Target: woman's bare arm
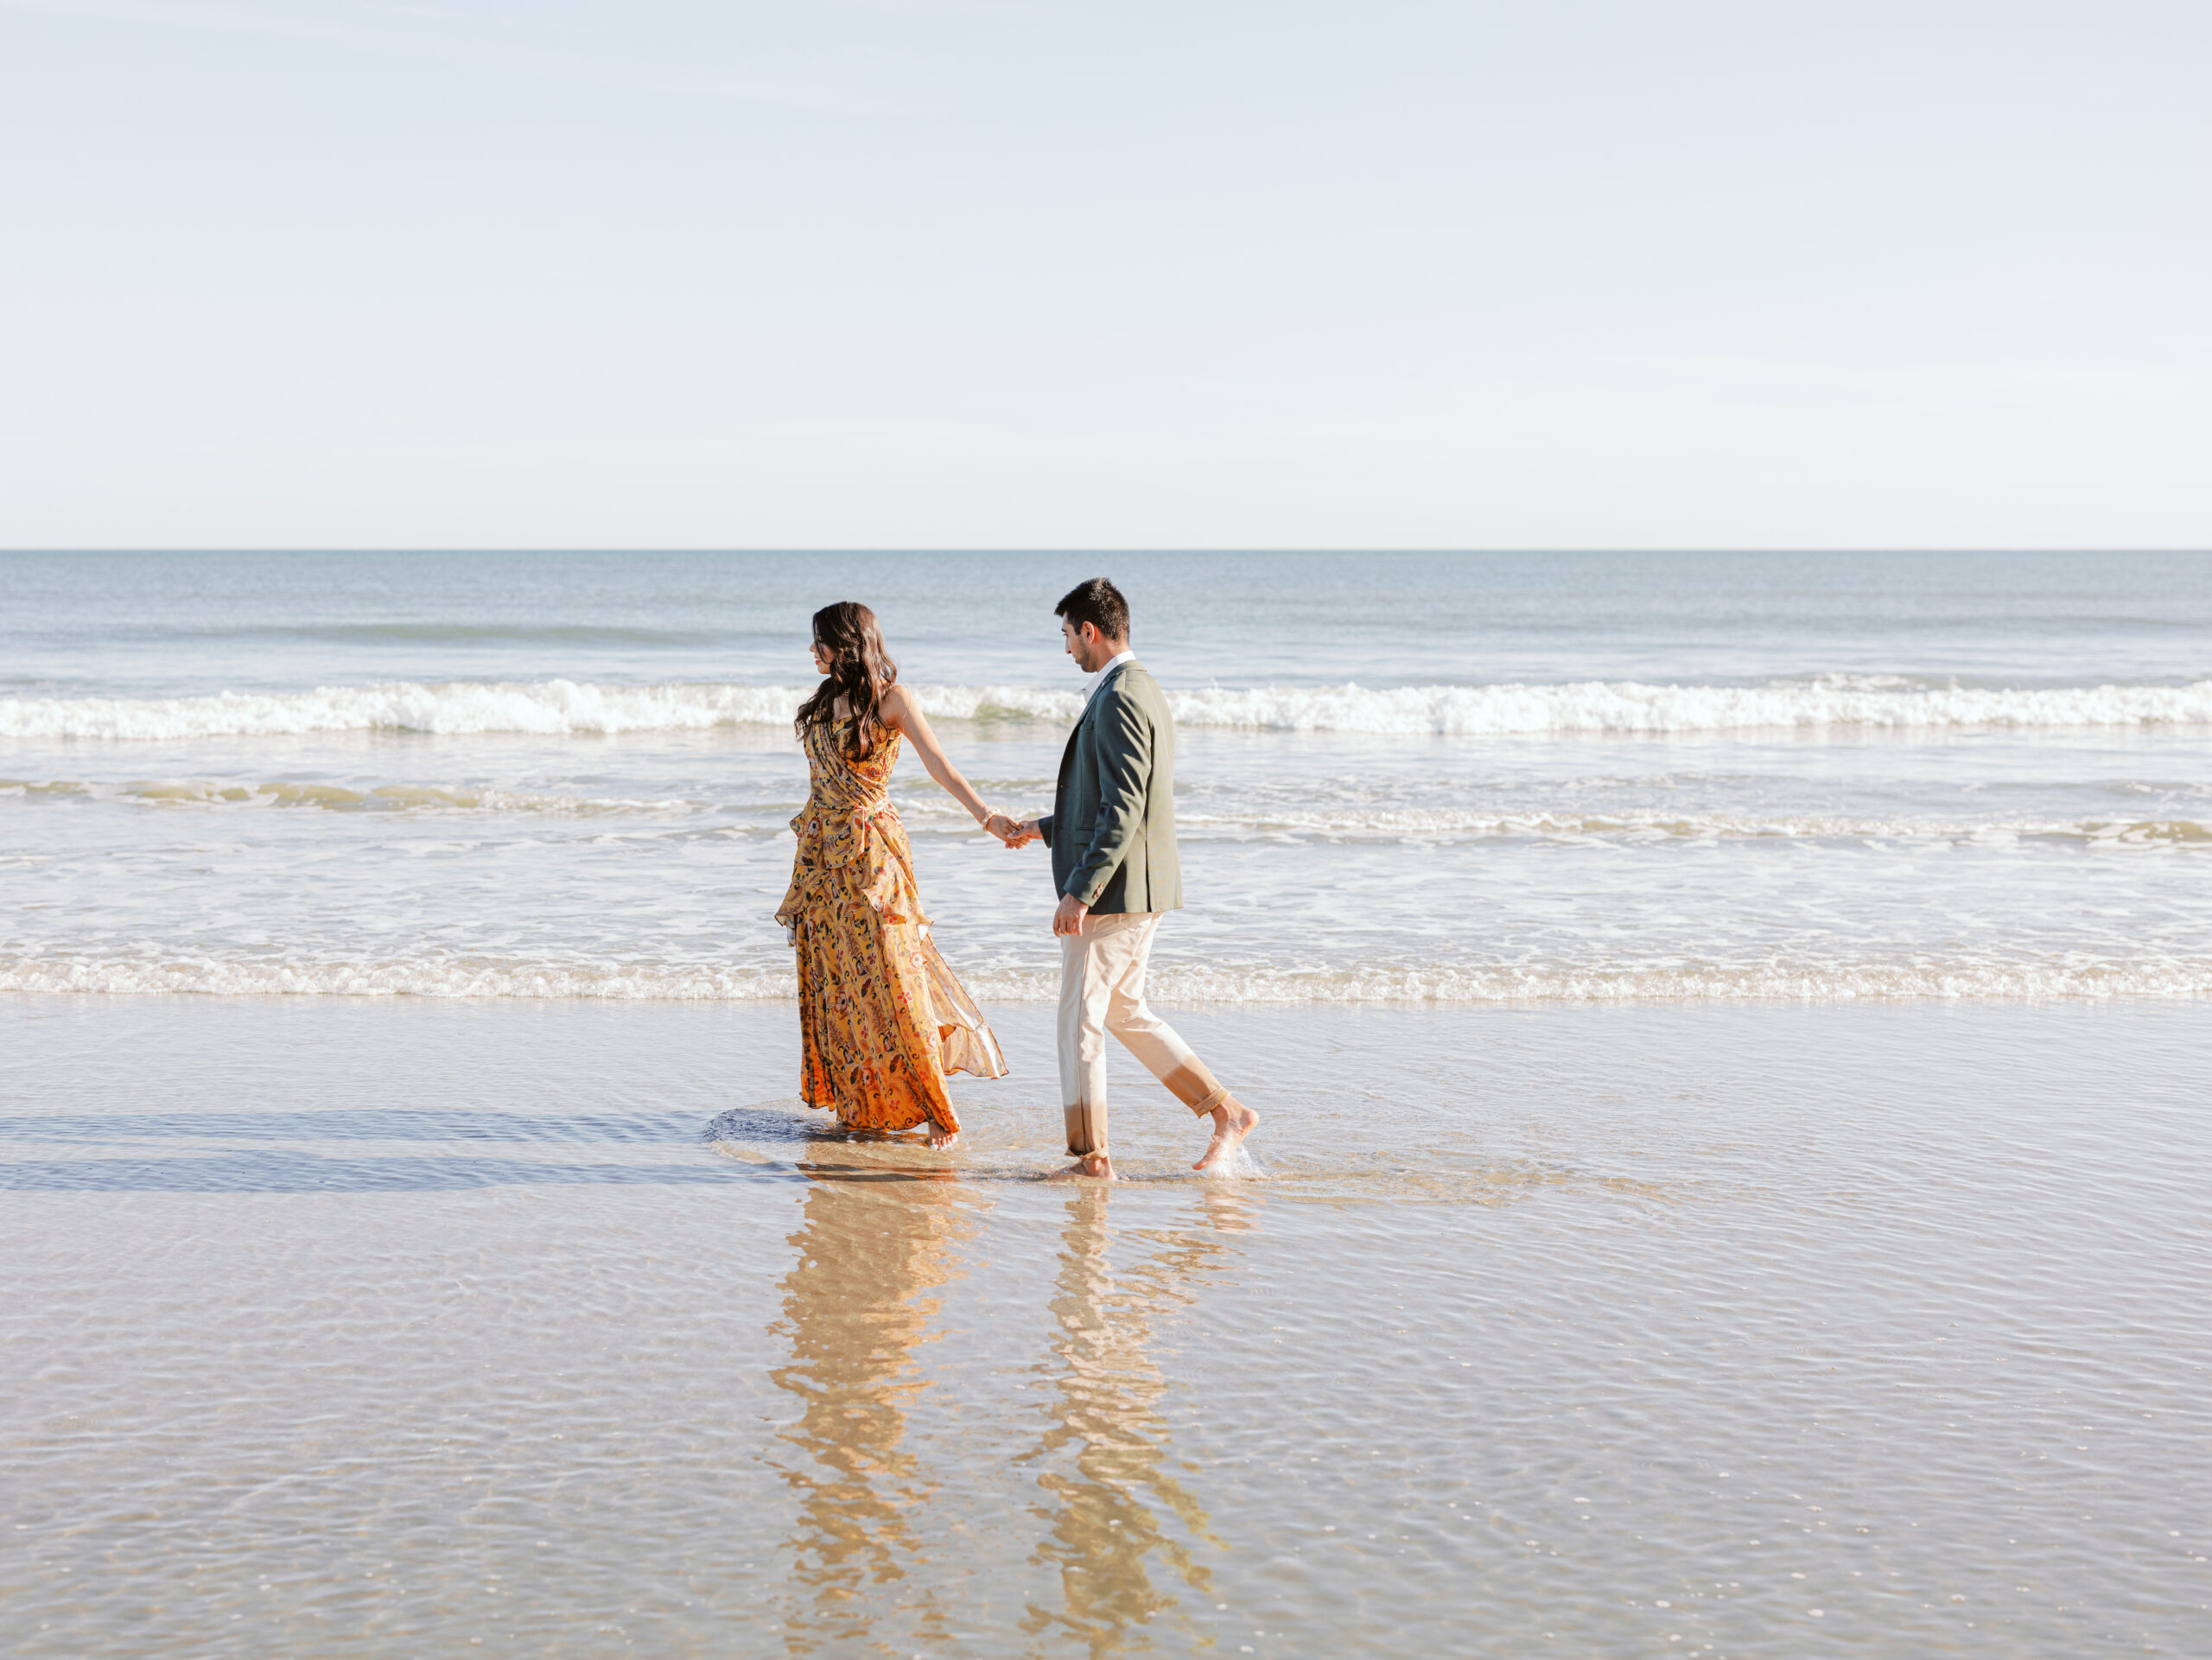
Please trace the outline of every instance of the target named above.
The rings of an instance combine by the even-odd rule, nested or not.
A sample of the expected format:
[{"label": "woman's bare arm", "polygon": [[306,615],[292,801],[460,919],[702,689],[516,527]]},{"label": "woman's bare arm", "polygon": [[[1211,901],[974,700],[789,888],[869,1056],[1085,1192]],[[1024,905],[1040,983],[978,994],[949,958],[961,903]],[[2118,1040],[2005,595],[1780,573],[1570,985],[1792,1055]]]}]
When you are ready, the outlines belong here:
[{"label": "woman's bare arm", "polygon": [[931,776],[958,800],[983,828],[1003,841],[1014,834],[1018,826],[1009,816],[994,812],[945,755],[912,691],[903,685],[893,685],[877,705],[879,715],[886,723],[906,735]]}]

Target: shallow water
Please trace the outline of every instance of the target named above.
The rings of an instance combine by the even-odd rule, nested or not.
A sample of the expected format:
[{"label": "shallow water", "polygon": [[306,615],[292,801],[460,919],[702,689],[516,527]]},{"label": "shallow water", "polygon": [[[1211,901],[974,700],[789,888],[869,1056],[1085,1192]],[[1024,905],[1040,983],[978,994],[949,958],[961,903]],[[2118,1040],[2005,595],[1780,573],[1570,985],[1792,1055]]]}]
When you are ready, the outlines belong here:
[{"label": "shallow water", "polygon": [[791,1012],[778,1004],[20,997],[0,1001],[0,1231],[10,1292],[0,1313],[0,1633],[15,1653],[883,1655],[1390,1652],[1904,1656],[2201,1652],[2212,1600],[2212,1363],[2202,1014],[2190,1004],[1182,1010],[1185,1035],[1268,1116],[1243,1175],[1193,1180],[1192,1120],[1127,1068],[1116,1076],[1123,1184],[1050,1183],[1058,1116],[1046,1010],[994,1010],[1015,1076],[961,1092],[968,1130],[955,1153],[829,1136],[782,1099],[797,1069]]}]

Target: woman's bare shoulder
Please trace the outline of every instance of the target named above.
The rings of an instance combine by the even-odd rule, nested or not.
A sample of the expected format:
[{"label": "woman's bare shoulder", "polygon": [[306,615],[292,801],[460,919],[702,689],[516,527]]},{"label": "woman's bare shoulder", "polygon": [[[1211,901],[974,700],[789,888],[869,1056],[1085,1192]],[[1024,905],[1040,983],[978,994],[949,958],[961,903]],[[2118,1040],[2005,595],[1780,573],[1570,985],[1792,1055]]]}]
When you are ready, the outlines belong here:
[{"label": "woman's bare shoulder", "polygon": [[895,683],[885,690],[879,698],[877,708],[880,717],[895,724],[902,724],[905,717],[918,711],[919,705],[908,687]]}]

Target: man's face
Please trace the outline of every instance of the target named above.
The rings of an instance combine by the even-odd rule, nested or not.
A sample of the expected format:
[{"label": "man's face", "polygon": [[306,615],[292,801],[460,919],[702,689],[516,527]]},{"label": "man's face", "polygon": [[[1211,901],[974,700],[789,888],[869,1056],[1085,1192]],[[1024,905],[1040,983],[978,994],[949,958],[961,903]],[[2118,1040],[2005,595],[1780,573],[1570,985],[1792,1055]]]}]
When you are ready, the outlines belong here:
[{"label": "man's face", "polygon": [[1085,624],[1079,627],[1063,618],[1061,623],[1067,652],[1084,672],[1094,672],[1111,654],[1095,625]]}]

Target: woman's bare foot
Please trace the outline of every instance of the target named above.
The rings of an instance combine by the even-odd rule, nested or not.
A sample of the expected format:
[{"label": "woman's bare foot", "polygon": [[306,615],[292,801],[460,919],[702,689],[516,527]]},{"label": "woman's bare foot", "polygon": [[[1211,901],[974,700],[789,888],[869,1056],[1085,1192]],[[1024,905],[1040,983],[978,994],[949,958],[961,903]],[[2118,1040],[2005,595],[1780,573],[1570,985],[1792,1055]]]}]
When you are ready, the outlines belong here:
[{"label": "woman's bare foot", "polygon": [[957,1143],[958,1134],[957,1129],[947,1130],[932,1120],[927,1123],[926,1144],[932,1148],[949,1148]]},{"label": "woman's bare foot", "polygon": [[1075,1162],[1058,1173],[1063,1178],[1084,1178],[1108,1180],[1117,1180],[1109,1156],[1102,1152],[1079,1156]]},{"label": "woman's bare foot", "polygon": [[1221,1166],[1231,1159],[1245,1137],[1255,1129],[1260,1116],[1230,1096],[1212,1113],[1215,1127],[1206,1150],[1192,1167],[1202,1172]]}]

